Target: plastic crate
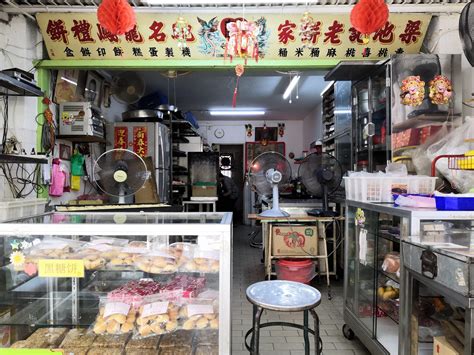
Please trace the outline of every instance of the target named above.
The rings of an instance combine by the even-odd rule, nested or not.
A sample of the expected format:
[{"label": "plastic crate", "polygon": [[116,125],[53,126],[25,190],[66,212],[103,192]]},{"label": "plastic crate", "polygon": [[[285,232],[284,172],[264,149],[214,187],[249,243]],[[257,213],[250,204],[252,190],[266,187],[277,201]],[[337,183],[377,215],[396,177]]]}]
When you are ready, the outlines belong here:
[{"label": "plastic crate", "polygon": [[446,196],[441,196],[435,195],[436,205],[437,210],[458,211],[474,211],[474,197],[466,197]]},{"label": "plastic crate", "polygon": [[424,176],[412,176],[400,177],[386,176],[379,174],[372,174],[374,175],[354,176],[344,177],[345,181],[346,194],[346,198],[350,200],[365,202],[374,202],[389,203],[393,202],[393,193],[399,193],[417,194],[428,195],[433,195],[435,188],[436,178]]},{"label": "plastic crate", "polygon": [[48,201],[46,198],[39,198],[37,199],[18,199],[4,200],[0,201],[0,222],[8,220],[12,220],[21,218],[41,214],[45,212],[45,208]]}]

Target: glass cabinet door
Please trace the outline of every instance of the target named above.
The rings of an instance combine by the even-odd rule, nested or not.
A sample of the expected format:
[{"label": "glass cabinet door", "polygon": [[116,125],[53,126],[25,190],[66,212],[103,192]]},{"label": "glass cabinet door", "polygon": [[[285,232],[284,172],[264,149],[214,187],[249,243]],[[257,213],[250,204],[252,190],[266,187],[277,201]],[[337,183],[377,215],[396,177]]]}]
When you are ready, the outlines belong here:
[{"label": "glass cabinet door", "polygon": [[365,80],[354,85],[353,90],[353,113],[354,117],[353,132],[353,142],[355,158],[354,161],[356,171],[368,170],[369,154],[369,145],[368,136],[363,132],[369,121],[369,81]]},{"label": "glass cabinet door", "polygon": [[377,227],[377,214],[373,212],[351,207],[349,213],[350,217],[347,222],[348,234],[348,257],[346,289],[346,305],[363,326],[372,336],[374,333],[374,317],[375,311],[374,307],[375,295],[375,260],[376,238],[374,231]]}]

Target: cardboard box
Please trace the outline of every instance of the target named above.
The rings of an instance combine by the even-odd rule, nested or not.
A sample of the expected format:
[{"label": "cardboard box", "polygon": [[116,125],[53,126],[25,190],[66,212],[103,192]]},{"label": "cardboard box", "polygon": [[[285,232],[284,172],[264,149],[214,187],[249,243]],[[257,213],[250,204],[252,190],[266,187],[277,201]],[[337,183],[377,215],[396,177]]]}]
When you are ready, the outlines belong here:
[{"label": "cardboard box", "polygon": [[272,247],[273,255],[278,256],[316,256],[318,249],[318,235],[316,226],[308,226],[276,225],[272,227]]},{"label": "cardboard box", "polygon": [[446,338],[447,337],[441,336],[437,337],[433,337],[433,355],[460,355],[460,353],[451,345],[449,343]]},{"label": "cardboard box", "polygon": [[215,184],[213,185],[193,185],[192,188],[192,197],[217,197],[217,188]]}]

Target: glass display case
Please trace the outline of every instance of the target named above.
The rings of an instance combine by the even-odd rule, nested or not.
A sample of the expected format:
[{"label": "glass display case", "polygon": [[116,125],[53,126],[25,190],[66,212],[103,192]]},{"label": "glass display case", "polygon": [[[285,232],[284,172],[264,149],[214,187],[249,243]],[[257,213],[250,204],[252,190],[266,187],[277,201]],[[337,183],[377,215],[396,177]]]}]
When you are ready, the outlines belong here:
[{"label": "glass display case", "polygon": [[[411,289],[404,277],[402,261],[406,256],[401,242],[409,236],[423,235],[424,229],[429,221],[454,221],[471,224],[474,214],[469,212],[427,210],[402,208],[384,204],[375,204],[352,201],[346,201],[345,263],[344,300],[344,335],[351,339],[355,334],[373,354],[412,354],[406,349],[404,340],[409,334],[402,333],[407,329],[405,317],[409,300],[405,294]],[[427,340],[425,336],[426,341],[420,345],[420,349],[432,349],[432,337]],[[425,329],[419,329],[421,338]],[[413,257],[415,264],[417,259]]]},{"label": "glass display case", "polygon": [[352,103],[353,125],[352,123],[353,137],[354,170],[359,171],[365,170],[369,172],[384,170],[387,162],[391,157],[389,141],[390,133],[390,107],[387,102],[389,87],[386,86],[387,78],[389,74],[387,65],[383,65],[374,70],[372,74],[367,78],[355,83],[352,88],[352,95],[353,99]]},{"label": "glass display case", "polygon": [[60,348],[77,353],[105,353],[111,349],[119,353],[142,354],[230,354],[231,322],[230,316],[232,269],[232,213],[52,213],[0,225],[1,266],[0,277],[0,319],[1,347],[32,348]]}]

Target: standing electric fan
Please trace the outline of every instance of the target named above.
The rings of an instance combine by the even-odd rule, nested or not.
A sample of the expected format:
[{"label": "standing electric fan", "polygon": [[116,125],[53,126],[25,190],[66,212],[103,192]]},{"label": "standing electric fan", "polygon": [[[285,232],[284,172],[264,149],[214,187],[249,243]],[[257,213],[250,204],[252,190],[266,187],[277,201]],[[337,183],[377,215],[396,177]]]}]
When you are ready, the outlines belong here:
[{"label": "standing electric fan", "polygon": [[322,198],[323,206],[323,210],[314,209],[306,212],[310,215],[317,216],[335,216],[336,214],[328,209],[328,196],[336,190],[340,186],[342,179],[342,169],[340,164],[336,158],[331,155],[324,153],[312,153],[305,158],[300,164],[298,174],[302,183],[311,195],[318,198]]},{"label": "standing electric fan", "polygon": [[279,153],[275,152],[264,152],[255,158],[249,167],[248,176],[250,184],[262,198],[268,197],[272,194],[272,208],[261,213],[260,216],[267,217],[287,217],[290,215],[279,208],[279,189],[281,188],[289,182],[291,177],[291,167],[287,159]]},{"label": "standing electric fan", "polygon": [[118,203],[121,204],[125,203],[125,197],[132,196],[142,187],[149,177],[150,173],[147,169],[146,165],[142,158],[132,151],[124,149],[112,149],[100,155],[93,166],[92,175],[99,189],[110,196],[118,197]]}]

